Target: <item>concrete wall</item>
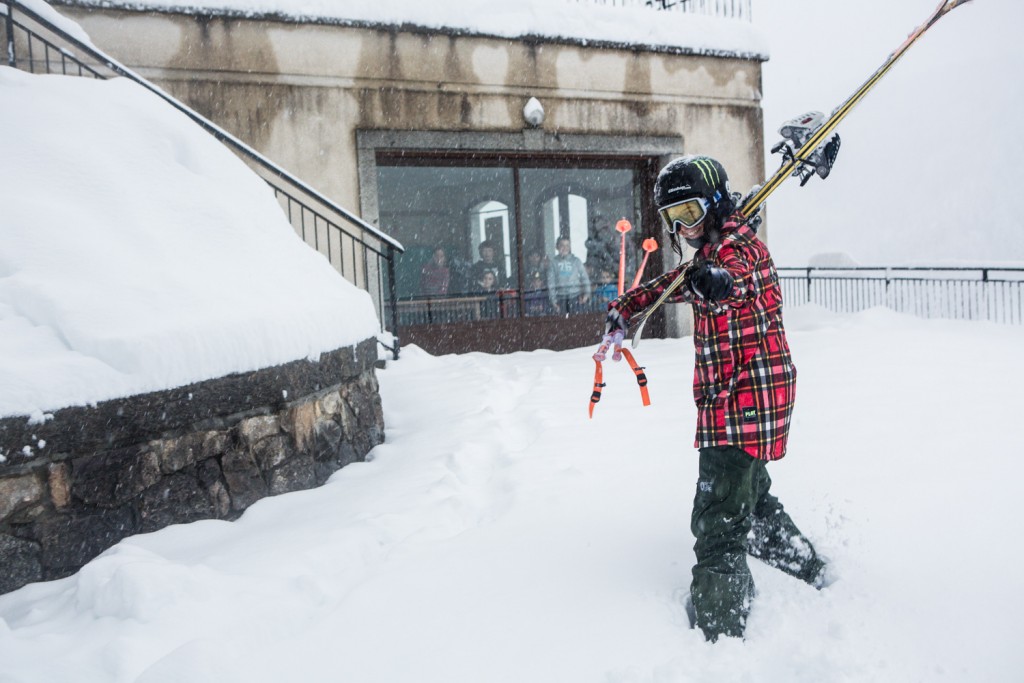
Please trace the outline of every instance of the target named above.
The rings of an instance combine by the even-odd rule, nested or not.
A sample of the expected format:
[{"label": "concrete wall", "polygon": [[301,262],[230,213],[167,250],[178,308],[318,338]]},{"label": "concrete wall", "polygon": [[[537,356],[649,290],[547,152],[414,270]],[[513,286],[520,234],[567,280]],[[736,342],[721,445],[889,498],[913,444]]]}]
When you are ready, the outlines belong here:
[{"label": "concrete wall", "polygon": [[[358,167],[357,131],[414,131],[521,134],[526,127],[521,110],[530,96],[540,99],[547,113],[542,128],[546,136],[579,135],[678,140],[674,154],[701,152],[718,158],[730,172],[735,190],[744,191],[763,177],[763,129],[760,105],[761,65],[756,60],[679,54],[636,47],[587,46],[566,41],[514,40],[407,28],[293,23],[278,20],[76,8],[71,4],[60,9],[84,27],[93,42],[346,207],[367,209]],[[662,145],[657,158],[668,160]]]}]

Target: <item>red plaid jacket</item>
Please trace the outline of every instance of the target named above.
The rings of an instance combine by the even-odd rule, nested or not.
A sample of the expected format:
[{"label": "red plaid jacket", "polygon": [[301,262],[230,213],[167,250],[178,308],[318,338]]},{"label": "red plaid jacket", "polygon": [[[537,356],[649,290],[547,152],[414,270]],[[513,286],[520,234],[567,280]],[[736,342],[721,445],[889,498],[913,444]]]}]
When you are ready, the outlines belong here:
[{"label": "red plaid jacket", "polygon": [[[725,223],[722,240],[714,245],[705,245],[696,256],[728,271],[734,279],[733,291],[723,300],[713,304],[695,296],[687,280],[667,301],[674,303],[690,303],[693,307],[695,325],[694,340],[696,354],[693,391],[698,413],[695,448],[733,444],[759,459],[776,460],[785,456],[789,425],[795,396],[796,369],[792,362],[782,320],[782,298],[776,271],[768,250],[748,226],[738,224],[741,218],[738,214]],[[609,304],[626,319],[649,306],[689,262],[632,290]]]}]

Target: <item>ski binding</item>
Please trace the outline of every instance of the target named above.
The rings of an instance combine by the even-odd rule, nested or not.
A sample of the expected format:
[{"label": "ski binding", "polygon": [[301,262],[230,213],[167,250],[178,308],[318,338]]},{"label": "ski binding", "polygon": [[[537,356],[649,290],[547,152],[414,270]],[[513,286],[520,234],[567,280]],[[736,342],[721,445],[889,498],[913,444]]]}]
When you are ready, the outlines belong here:
[{"label": "ski binding", "polygon": [[807,158],[796,158],[796,153],[827,121],[823,113],[812,111],[784,122],[778,132],[784,138],[771,149],[772,154],[781,153],[785,164],[795,160],[799,163],[790,176],[800,177],[802,187],[815,173],[823,179],[828,177],[839,151],[840,139],[838,134],[833,135],[828,141],[823,143],[813,150]]}]

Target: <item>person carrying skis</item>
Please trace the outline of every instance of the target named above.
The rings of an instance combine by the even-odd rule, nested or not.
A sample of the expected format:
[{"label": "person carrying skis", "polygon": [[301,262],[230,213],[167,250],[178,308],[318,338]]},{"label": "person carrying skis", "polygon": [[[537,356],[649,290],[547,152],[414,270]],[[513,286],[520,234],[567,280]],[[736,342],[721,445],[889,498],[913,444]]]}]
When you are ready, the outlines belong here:
[{"label": "person carrying skis", "polygon": [[693,391],[698,411],[695,447],[699,449],[699,474],[691,519],[696,558],[687,609],[693,622],[711,642],[723,635],[742,638],[755,589],[746,558],[747,553],[820,589],[826,584],[826,564],[770,491],[771,481],[765,464],[784,457],[794,398],[796,374],[783,328],[781,291],[771,255],[742,214],[736,212],[738,195],[731,195],[727,175],[720,163],[706,156],[689,156],[673,160],[659,172],[653,198],[671,237],[673,249],[682,257],[681,237],[697,252],[692,260],[619,296],[609,303],[605,332],[626,331],[631,317],[647,308],[682,271],[686,273],[683,283],[667,301],[692,305],[694,316],[695,369]]}]

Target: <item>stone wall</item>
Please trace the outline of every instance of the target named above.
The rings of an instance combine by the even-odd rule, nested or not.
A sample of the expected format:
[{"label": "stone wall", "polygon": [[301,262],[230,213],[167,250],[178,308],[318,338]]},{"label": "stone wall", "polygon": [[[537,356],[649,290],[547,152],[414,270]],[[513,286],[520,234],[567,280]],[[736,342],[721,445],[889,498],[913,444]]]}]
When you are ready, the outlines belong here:
[{"label": "stone wall", "polygon": [[126,536],[202,519],[234,519],[262,497],[318,486],[343,465],[362,460],[383,438],[383,417],[374,368],[377,356],[375,339],[369,339],[356,346],[322,354],[318,361],[303,360],[163,391],[81,407],[61,409],[34,424],[22,417],[0,419],[0,592],[8,592],[30,582],[65,577]]}]

